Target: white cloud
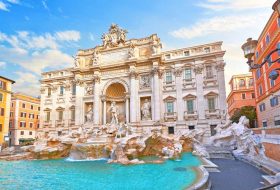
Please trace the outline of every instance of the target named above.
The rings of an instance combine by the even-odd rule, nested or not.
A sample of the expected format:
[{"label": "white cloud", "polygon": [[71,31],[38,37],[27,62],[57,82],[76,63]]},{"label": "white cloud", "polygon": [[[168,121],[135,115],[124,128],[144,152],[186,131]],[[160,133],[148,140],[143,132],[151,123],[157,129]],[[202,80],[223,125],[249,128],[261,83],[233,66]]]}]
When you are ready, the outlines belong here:
[{"label": "white cloud", "polygon": [[275,0],[206,0],[204,1],[197,4],[197,5],[201,7],[215,11],[229,10],[230,9],[232,11],[241,10],[245,10],[263,8],[271,8]]},{"label": "white cloud", "polygon": [[0,68],[4,68],[6,66],[6,62],[0,61]]},{"label": "white cloud", "polygon": [[57,40],[66,41],[79,41],[80,39],[80,32],[73,30],[70,30],[66,31],[56,32],[56,34],[55,35]]},{"label": "white cloud", "polygon": [[254,18],[263,17],[263,15],[261,14],[252,14],[250,15],[243,15],[238,16],[238,15],[214,17],[212,18],[199,21],[192,26],[188,27],[184,27],[177,30],[171,32],[171,35],[178,38],[192,39],[193,38],[205,36],[212,34],[213,34],[236,31],[242,29],[242,28],[246,28],[255,24],[258,24],[258,20]]},{"label": "white cloud", "polygon": [[6,0],[10,3],[15,4],[20,4],[20,0]]},{"label": "white cloud", "polygon": [[95,38],[93,34],[91,33],[89,33],[89,37],[91,41],[95,41]]},{"label": "white cloud", "polygon": [[42,4],[45,9],[49,11],[48,4],[47,6],[46,0],[42,0]]},{"label": "white cloud", "polygon": [[[60,31],[53,34],[47,33],[40,35],[35,34],[27,31],[20,31],[13,35],[9,35],[0,32],[0,60],[4,63],[11,63],[16,64],[24,68],[28,72],[22,72],[22,70],[15,72],[19,79],[15,79],[17,84],[16,84],[14,89],[17,91],[39,94],[39,85],[38,81],[40,77],[41,72],[47,69],[57,69],[71,67],[73,63],[73,58],[69,55],[60,49],[69,43],[73,43],[77,42],[80,38],[80,33],[77,31],[72,30],[68,31]],[[36,93],[32,90],[32,89],[36,89]],[[0,66],[1,68],[1,61]]]},{"label": "white cloud", "polygon": [[6,11],[10,11],[9,10],[7,7],[8,5],[1,1],[0,2],[0,10]]}]

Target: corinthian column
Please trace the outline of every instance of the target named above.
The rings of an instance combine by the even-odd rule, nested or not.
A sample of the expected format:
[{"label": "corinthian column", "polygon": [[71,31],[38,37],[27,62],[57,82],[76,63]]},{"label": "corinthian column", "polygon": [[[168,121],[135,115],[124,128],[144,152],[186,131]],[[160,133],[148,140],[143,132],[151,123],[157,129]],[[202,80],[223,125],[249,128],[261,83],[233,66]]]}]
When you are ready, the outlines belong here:
[{"label": "corinthian column", "polygon": [[219,61],[221,62],[218,62],[216,66],[217,74],[218,85],[219,95],[219,106],[222,111],[226,111],[226,94],[225,85],[224,68],[225,64],[224,61]]},{"label": "corinthian column", "polygon": [[99,124],[99,120],[100,106],[99,104],[100,100],[100,96],[99,98],[100,94],[99,90],[100,82],[100,78],[99,76],[95,76],[94,79],[94,124],[97,125]]},{"label": "corinthian column", "polygon": [[153,65],[152,73],[153,77],[153,89],[152,87],[153,99],[154,109],[153,116],[154,114],[153,120],[156,121],[160,121],[160,86],[159,82],[160,70],[157,62],[154,62]]},{"label": "corinthian column", "polygon": [[203,90],[203,69],[202,62],[200,61],[196,61],[195,64],[194,72],[195,72],[197,92],[197,110],[199,119],[205,119],[205,104]]},{"label": "corinthian column", "polygon": [[137,92],[136,85],[136,81],[137,73],[134,71],[130,71],[130,122],[136,122],[137,118],[137,98],[136,94]]},{"label": "corinthian column", "polygon": [[175,82],[176,80],[176,96],[178,117],[178,121],[183,121],[184,109],[184,105],[182,97],[182,69],[180,68],[176,68],[174,72],[175,78],[176,76]]}]

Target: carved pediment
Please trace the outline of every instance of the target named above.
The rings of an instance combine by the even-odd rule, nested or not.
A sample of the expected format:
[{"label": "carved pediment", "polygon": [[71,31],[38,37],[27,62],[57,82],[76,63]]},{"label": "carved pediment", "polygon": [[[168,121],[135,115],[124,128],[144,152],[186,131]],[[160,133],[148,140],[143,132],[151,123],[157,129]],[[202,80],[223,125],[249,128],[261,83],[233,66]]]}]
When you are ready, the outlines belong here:
[{"label": "carved pediment", "polygon": [[218,93],[212,91],[210,92],[209,92],[203,96],[218,96]]},{"label": "carved pediment", "polygon": [[191,94],[189,94],[183,97],[184,100],[191,99],[196,99],[196,96]]},{"label": "carved pediment", "polygon": [[165,102],[170,101],[175,101],[177,99],[175,97],[169,96],[164,99]]}]

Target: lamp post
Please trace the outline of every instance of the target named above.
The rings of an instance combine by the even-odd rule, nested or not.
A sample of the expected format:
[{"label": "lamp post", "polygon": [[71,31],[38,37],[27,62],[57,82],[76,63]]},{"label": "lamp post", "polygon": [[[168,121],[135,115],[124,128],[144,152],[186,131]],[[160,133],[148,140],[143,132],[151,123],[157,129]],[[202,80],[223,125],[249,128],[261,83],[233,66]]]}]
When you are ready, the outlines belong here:
[{"label": "lamp post", "polygon": [[[276,60],[272,60],[271,57],[271,55],[275,53],[280,51],[279,47],[273,50],[265,57],[264,61],[260,64],[255,64],[252,58],[254,56],[256,47],[258,42],[257,40],[252,40],[252,38],[248,38],[246,43],[243,44],[241,48],[243,49],[244,53],[244,57],[248,59],[247,64],[249,65],[250,69],[256,69],[260,68],[267,62],[271,64],[276,63],[280,64],[280,59],[278,55],[278,58]],[[276,68],[269,73],[269,78],[272,80],[276,80],[279,76],[279,74],[280,68]],[[275,0],[277,1],[273,4],[272,9],[278,13],[278,18],[280,18],[280,0]]]},{"label": "lamp post", "polygon": [[276,1],[273,5],[273,7],[272,7],[274,11],[277,11],[278,15],[279,18],[280,16],[280,0],[276,0]]},{"label": "lamp post", "polygon": [[[257,40],[252,40],[252,38],[248,38],[246,43],[243,44],[242,47],[241,47],[244,52],[244,57],[248,59],[247,64],[249,65],[250,69],[258,69],[262,67],[265,63],[269,63],[271,64],[276,63],[276,62],[280,64],[280,60],[279,56],[276,60],[272,60],[271,58],[272,54],[276,53],[276,52],[280,51],[279,47],[273,50],[267,55],[262,63],[258,64],[254,63],[254,60],[251,58],[254,56],[256,47],[258,42]],[[280,68],[276,68],[270,72],[269,77],[272,80],[276,80],[279,76],[279,74]],[[279,5],[280,7],[280,4]]]}]

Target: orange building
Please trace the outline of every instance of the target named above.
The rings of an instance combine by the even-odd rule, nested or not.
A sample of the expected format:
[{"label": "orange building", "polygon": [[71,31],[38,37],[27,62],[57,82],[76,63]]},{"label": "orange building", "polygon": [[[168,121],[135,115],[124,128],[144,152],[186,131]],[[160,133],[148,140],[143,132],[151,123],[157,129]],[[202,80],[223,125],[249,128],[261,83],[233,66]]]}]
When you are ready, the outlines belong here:
[{"label": "orange building", "polygon": [[0,152],[2,148],[6,146],[9,140],[9,133],[8,135],[9,127],[9,117],[10,109],[11,93],[12,84],[15,83],[14,81],[1,76],[0,77]]},{"label": "orange building", "polygon": [[254,81],[251,73],[250,73],[248,74],[233,75],[229,83],[231,91],[230,92],[227,98],[228,112],[230,117],[233,115],[235,111],[245,106],[251,106],[255,107],[255,100]]},{"label": "orange building", "polygon": [[18,93],[14,93],[12,97],[11,105],[10,120],[10,145],[18,145],[25,141],[31,141],[35,139],[36,133],[35,135],[36,131],[40,126],[39,125],[39,121],[40,115],[39,117],[40,109],[40,99]]},{"label": "orange building", "polygon": [[[262,139],[264,145],[265,151],[266,156],[276,161],[280,161],[280,105],[279,101],[280,97],[280,76],[277,80],[272,80],[268,77],[270,72],[274,69],[280,67],[280,63],[271,63],[270,60],[274,61],[280,57],[280,51],[279,51],[272,54],[271,59],[260,68],[251,70],[254,78],[255,83],[254,87],[256,96],[256,103],[258,122],[258,129],[254,129],[255,134],[259,134]],[[263,30],[256,43],[257,43],[253,60],[255,64],[261,64],[268,55],[271,52],[277,48],[280,48],[280,19],[276,11],[274,11]]]}]

